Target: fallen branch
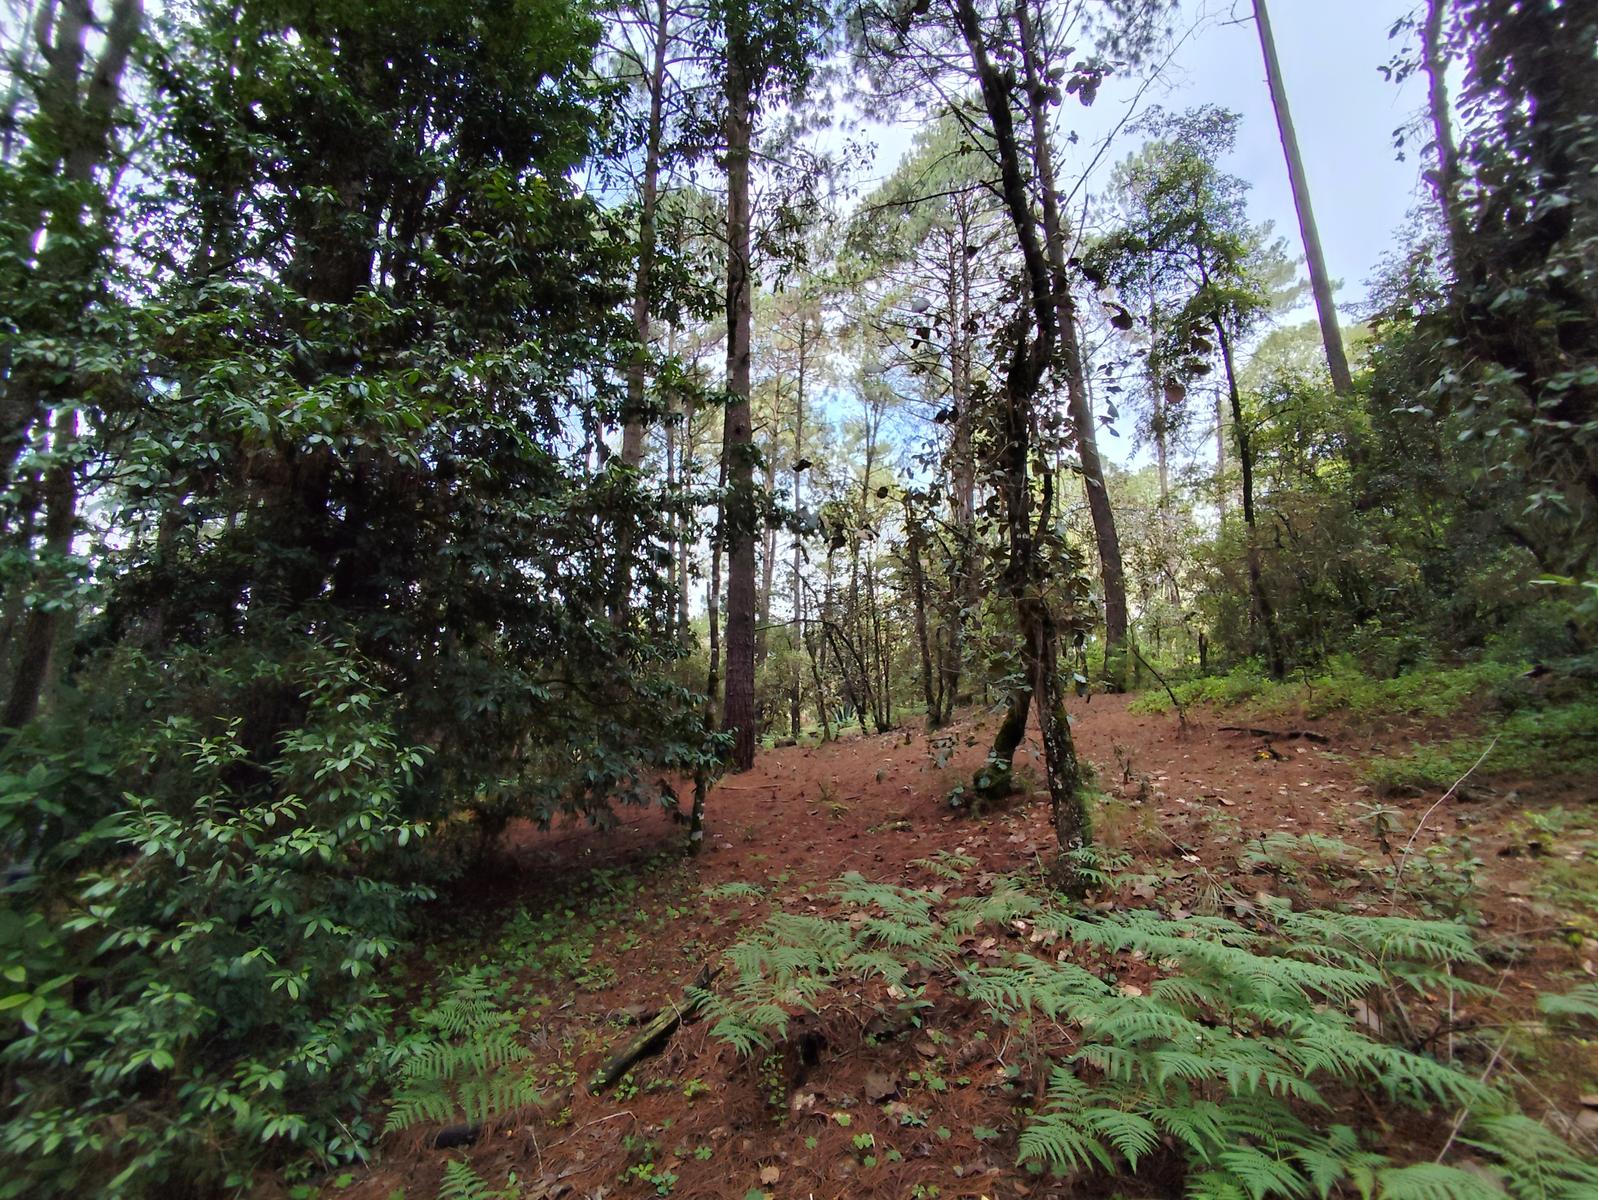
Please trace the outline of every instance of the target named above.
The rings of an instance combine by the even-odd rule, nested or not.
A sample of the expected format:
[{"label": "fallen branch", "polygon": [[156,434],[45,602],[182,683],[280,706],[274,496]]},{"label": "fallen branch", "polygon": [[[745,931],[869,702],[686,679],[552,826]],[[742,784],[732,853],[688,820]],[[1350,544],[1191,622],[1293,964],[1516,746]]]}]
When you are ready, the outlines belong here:
[{"label": "fallen branch", "polygon": [[1134,640],[1128,639],[1128,645],[1140,663],[1153,674],[1166,693],[1178,716],[1179,731],[1185,734],[1188,727],[1185,707],[1179,699],[1171,686],[1160,672],[1142,655]]},{"label": "fallen branch", "polygon": [[1483,763],[1495,747],[1501,735],[1495,735],[1487,747],[1467,771],[1435,802],[1424,813],[1407,842],[1400,860],[1395,870],[1389,901],[1390,913],[1395,906],[1402,876],[1416,840],[1432,815],[1441,805],[1454,795],[1459,788]]},{"label": "fallen branch", "polygon": [[1277,731],[1256,727],[1224,726],[1218,728],[1224,732],[1238,732],[1273,740],[1290,740],[1301,739],[1328,745],[1331,739],[1327,736],[1310,730],[1299,730]]},{"label": "fallen branch", "polygon": [[700,1004],[698,998],[691,998],[689,993],[706,988],[717,973],[707,963],[684,990],[684,997],[680,1002],[669,1004],[634,1037],[602,1064],[589,1080],[588,1087],[590,1094],[597,1095],[607,1089],[640,1060],[660,1050],[673,1032],[696,1015]]}]

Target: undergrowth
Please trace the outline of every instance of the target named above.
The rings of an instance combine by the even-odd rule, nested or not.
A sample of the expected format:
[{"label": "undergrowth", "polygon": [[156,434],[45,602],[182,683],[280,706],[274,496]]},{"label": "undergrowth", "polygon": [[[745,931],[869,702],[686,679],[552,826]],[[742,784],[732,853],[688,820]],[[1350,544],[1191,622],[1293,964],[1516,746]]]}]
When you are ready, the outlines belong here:
[{"label": "undergrowth", "polygon": [[525,1066],[532,1052],[520,1042],[520,1015],[500,1009],[497,993],[479,971],[468,971],[454,982],[441,1001],[418,1012],[418,1030],[395,1043],[390,1056],[400,1071],[384,1132],[393,1133],[423,1123],[443,1124],[458,1119],[474,1123],[535,1103],[538,1091]]},{"label": "undergrowth", "polygon": [[[1527,666],[1523,663],[1492,661],[1456,666],[1422,666],[1392,678],[1372,675],[1350,656],[1337,656],[1315,675],[1304,673],[1283,681],[1271,681],[1255,664],[1244,664],[1226,673],[1172,683],[1172,689],[1183,706],[1210,704],[1221,707],[1243,707],[1261,714],[1297,712],[1311,718],[1339,712],[1358,717],[1393,715],[1439,718],[1454,714],[1478,698],[1491,698],[1512,688]],[[1150,690],[1131,702],[1131,711],[1148,714],[1169,713],[1172,702],[1163,690]]]},{"label": "undergrowth", "polygon": [[1449,787],[1481,760],[1481,771],[1568,775],[1598,773],[1598,699],[1542,708],[1525,709],[1490,721],[1479,734],[1416,747],[1403,755],[1376,757],[1365,769],[1366,780],[1384,791]]},{"label": "undergrowth", "polygon": [[[1011,878],[966,895],[871,883],[851,874],[834,886],[841,917],[779,913],[724,953],[730,986],[700,993],[715,1037],[754,1057],[781,1043],[795,1013],[845,1002],[876,978],[917,1007],[933,976],[965,993],[996,1026],[1011,1027],[1039,1020],[1069,1033],[1070,1043],[1052,1053],[1046,1094],[1030,1112],[1016,1147],[1020,1164],[1059,1175],[1131,1174],[1176,1161],[1191,1200],[1298,1200],[1346,1189],[1373,1200],[1475,1200],[1509,1194],[1521,1200],[1575,1200],[1598,1194],[1598,1169],[1517,1108],[1509,1092],[1480,1073],[1377,1038],[1366,1015],[1446,996],[1459,1000],[1482,992],[1459,975],[1480,964],[1468,927],[1458,922],[1294,910],[1286,900],[1265,898],[1249,922],[1217,916],[1168,917],[1149,908],[1078,914]],[[1456,1135],[1427,1155],[1394,1153],[1378,1133],[1333,1119],[1357,1094],[1387,1114],[1429,1114],[1440,1136],[1455,1116]],[[967,953],[973,932],[1008,928],[1030,935],[994,959]],[[1577,993],[1561,1012],[1579,1021],[1598,1008],[1598,997]],[[1478,1171],[1438,1161],[1454,1150],[1470,1150],[1490,1164]],[[1153,967],[1153,979],[1140,986],[1117,981]]]}]

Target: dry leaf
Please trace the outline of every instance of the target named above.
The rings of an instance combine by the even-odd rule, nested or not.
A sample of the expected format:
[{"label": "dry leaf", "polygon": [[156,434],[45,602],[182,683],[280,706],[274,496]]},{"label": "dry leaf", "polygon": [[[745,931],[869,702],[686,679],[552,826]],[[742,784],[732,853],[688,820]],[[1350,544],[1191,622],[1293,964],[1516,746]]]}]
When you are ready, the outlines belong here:
[{"label": "dry leaf", "polygon": [[780,1171],[778,1167],[774,1166],[768,1166],[761,1169],[759,1176],[761,1183],[767,1185],[776,1184],[780,1179]]},{"label": "dry leaf", "polygon": [[863,1089],[867,1099],[874,1103],[878,1103],[897,1095],[899,1091],[899,1084],[895,1078],[882,1072],[873,1071],[866,1074]]}]

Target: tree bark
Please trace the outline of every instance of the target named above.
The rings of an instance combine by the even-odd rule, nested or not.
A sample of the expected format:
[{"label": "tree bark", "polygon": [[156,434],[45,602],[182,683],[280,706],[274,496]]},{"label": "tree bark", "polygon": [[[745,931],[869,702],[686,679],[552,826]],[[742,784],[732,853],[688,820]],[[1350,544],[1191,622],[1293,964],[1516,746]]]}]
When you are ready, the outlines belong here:
[{"label": "tree bark", "polygon": [[[801,305],[798,340],[798,362],[794,427],[794,457],[791,474],[794,510],[796,515],[802,511],[803,472],[799,465],[803,457],[805,404],[808,340],[808,307]],[[802,582],[802,555],[801,536],[796,531],[792,559],[792,612],[795,646],[806,645]],[[796,671],[790,695],[790,722],[792,736],[796,742],[801,734],[802,718],[802,685]],[[817,700],[819,714],[822,700],[818,689]]]},{"label": "tree bark", "polygon": [[[777,546],[777,527],[769,522],[763,532],[761,551],[761,574],[758,605],[759,614],[756,635],[756,668],[765,662],[767,656],[775,572],[775,562]],[[777,430],[773,428],[764,467],[764,491],[767,496],[773,495],[776,483],[776,464]],[[777,420],[776,404],[780,399],[780,386],[773,404],[773,423]]]},{"label": "tree bark", "polygon": [[1341,396],[1352,393],[1352,380],[1344,348],[1331,284],[1313,212],[1307,179],[1288,103],[1265,0],[1252,0],[1271,97],[1288,171],[1328,367],[1335,392]]},{"label": "tree bark", "polygon": [[[1014,334],[1005,376],[999,466],[1007,513],[1009,552],[1006,583],[1015,605],[1031,687],[1040,702],[1037,715],[1046,752],[1046,773],[1063,867],[1068,868],[1067,856],[1080,849],[1089,835],[1081,802],[1081,785],[1058,677],[1057,643],[1046,597],[1046,582],[1031,528],[1030,437],[1034,402],[1041,381],[1054,359],[1056,339],[1064,326],[1058,306],[1062,291],[1051,274],[1048,253],[1033,213],[1010,105],[1010,85],[990,57],[974,0],[955,0],[960,29],[976,71],[1000,169],[1001,191],[1023,260],[1033,335],[1021,324]],[[1045,514],[1052,495],[1045,476]],[[1027,37],[1024,7],[1020,11],[1023,40]]]},{"label": "tree bark", "polygon": [[663,111],[670,15],[669,0],[658,0],[653,61],[649,78],[650,106],[645,138],[645,159],[640,201],[639,248],[633,299],[633,319],[638,345],[627,372],[627,404],[620,457],[624,466],[636,470],[643,460],[646,425],[644,413],[647,384],[647,347],[651,333],[651,311],[654,267],[657,250],[656,221],[663,126]]},{"label": "tree bark", "polygon": [[1076,312],[1066,256],[1064,220],[1058,200],[1047,115],[1047,89],[1044,82],[1045,66],[1041,59],[1028,7],[1030,0],[1018,0],[1015,12],[1020,35],[1035,170],[1041,204],[1045,242],[1056,302],[1054,312],[1058,324],[1057,341],[1065,370],[1068,410],[1080,460],[1101,568],[1105,626],[1105,677],[1112,689],[1123,690],[1128,622],[1124,569],[1117,529],[1098,450],[1090,399],[1087,391],[1086,364],[1076,322]]},{"label": "tree bark", "polygon": [[951,449],[953,486],[953,513],[958,543],[955,559],[956,578],[952,581],[953,604],[943,666],[944,722],[951,720],[960,695],[968,628],[980,609],[981,599],[975,526],[975,465],[972,435],[973,427],[971,368],[971,227],[968,197],[955,198],[956,238],[951,250],[951,401],[955,416]]},{"label": "tree bark", "polygon": [[1253,460],[1251,440],[1242,412],[1240,394],[1236,379],[1232,347],[1223,322],[1216,318],[1213,322],[1223,359],[1241,479],[1242,508],[1246,532],[1246,563],[1253,603],[1264,633],[1271,675],[1278,680],[1285,677],[1285,655],[1275,615],[1264,584],[1260,548],[1258,542],[1253,486]]},{"label": "tree bark", "polygon": [[[57,649],[71,614],[54,606],[35,606],[29,610],[22,626],[6,703],[0,714],[0,746],[9,738],[9,732],[19,729],[34,717],[55,663]],[[65,408],[58,410],[53,421],[52,461],[45,471],[43,481],[45,515],[43,580],[60,584],[72,550],[72,539],[76,526],[77,488],[73,456],[77,433],[77,410]]]},{"label": "tree bark", "polygon": [[907,535],[905,561],[910,577],[915,630],[920,659],[922,688],[926,709],[927,728],[936,729],[942,725],[942,698],[934,683],[935,674],[927,621],[927,591],[922,557],[925,540],[925,529],[920,519],[913,512],[908,495],[904,504]]},{"label": "tree bark", "polygon": [[[112,158],[114,122],[124,73],[143,22],[142,0],[115,0],[105,23],[97,22],[89,0],[69,0],[47,6],[37,17],[38,42],[47,67],[36,92],[42,155],[55,163],[68,185],[89,185]],[[17,463],[31,438],[49,438],[54,460],[43,471],[45,579],[58,579],[71,552],[76,519],[77,484],[73,456],[82,386],[75,363],[59,377],[56,367],[0,362],[0,492],[11,487]],[[100,299],[106,255],[94,230],[106,219],[98,200],[85,209],[75,188],[55,207],[31,212],[19,225],[24,244],[16,248],[26,262],[41,232],[45,236],[32,272],[33,287],[60,298],[39,325],[23,331],[30,335],[73,340],[81,317]],[[33,608],[23,621],[0,722],[6,730],[18,728],[34,715],[75,615],[70,609]],[[86,33],[91,28],[103,30],[98,56],[86,69]]]},{"label": "tree bark", "polygon": [[1429,0],[1422,32],[1422,64],[1428,80],[1428,110],[1433,129],[1433,144],[1437,162],[1431,180],[1433,191],[1444,216],[1449,246],[1449,255],[1457,279],[1463,274],[1460,257],[1468,243],[1468,223],[1460,203],[1458,150],[1453,128],[1451,106],[1446,83],[1447,51],[1443,41],[1449,0]]},{"label": "tree bark", "polygon": [[750,408],[750,348],[752,325],[750,158],[752,126],[747,37],[730,38],[725,86],[726,96],[727,242],[727,398],[722,451],[727,478],[721,505],[728,558],[725,697],[722,727],[734,735],[729,762],[739,772],[753,766],[757,733],[754,706],[756,583],[756,508],[754,492],[754,450]]}]

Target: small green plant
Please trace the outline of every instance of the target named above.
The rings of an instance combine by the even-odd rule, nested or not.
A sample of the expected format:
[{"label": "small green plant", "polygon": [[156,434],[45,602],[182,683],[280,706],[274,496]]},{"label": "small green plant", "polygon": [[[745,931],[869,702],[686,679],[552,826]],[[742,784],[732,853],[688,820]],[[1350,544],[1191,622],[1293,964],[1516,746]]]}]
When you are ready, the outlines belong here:
[{"label": "small green plant", "polygon": [[463,1158],[452,1158],[445,1164],[437,1195],[438,1200],[519,1200],[521,1193],[514,1171],[508,1175],[506,1184],[503,1188],[495,1189],[480,1175],[469,1161]]},{"label": "small green plant", "polygon": [[389,1056],[399,1064],[400,1077],[391,1101],[385,1133],[399,1131],[424,1122],[439,1124],[463,1117],[466,1121],[478,1121],[534,1103],[537,1090],[524,1065],[532,1054],[521,1042],[518,1018],[498,1007],[495,994],[480,970],[470,971],[455,980],[439,1003],[418,1013],[418,1032],[398,1042]]},{"label": "small green plant", "polygon": [[652,1188],[657,1196],[666,1196],[670,1195],[679,1179],[679,1175],[658,1167],[650,1160],[630,1165],[620,1176],[622,1183],[637,1182]]},{"label": "small green plant", "polygon": [[710,1087],[703,1079],[695,1078],[684,1082],[682,1086],[682,1093],[685,1099],[691,1102],[710,1091]]}]

